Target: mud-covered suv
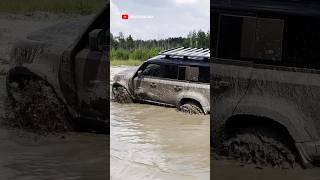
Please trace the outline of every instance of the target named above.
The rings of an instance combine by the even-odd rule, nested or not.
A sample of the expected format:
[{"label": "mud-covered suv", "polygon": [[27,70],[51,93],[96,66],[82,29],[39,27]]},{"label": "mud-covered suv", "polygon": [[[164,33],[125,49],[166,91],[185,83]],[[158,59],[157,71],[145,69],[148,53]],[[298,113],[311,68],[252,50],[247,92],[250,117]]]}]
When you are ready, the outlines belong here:
[{"label": "mud-covered suv", "polygon": [[227,1],[213,0],[211,4],[211,27],[213,37],[211,44],[213,48],[211,78],[211,129],[212,143],[215,153],[231,156],[246,162],[283,167],[291,167],[301,161],[303,165],[308,166],[320,160],[320,52],[320,5],[318,1],[262,1],[256,2],[252,1],[236,0]]},{"label": "mud-covered suv", "polygon": [[70,21],[46,28],[30,34],[25,38],[19,41],[13,46],[11,56],[11,67],[7,75],[7,88],[8,94],[16,113],[17,126],[36,131],[61,131],[77,129],[81,130],[92,131],[91,130],[108,133],[109,115],[109,63],[108,59],[109,43],[109,1],[107,1],[107,7],[102,9],[93,19],[89,24],[78,21]]},{"label": "mud-covered suv", "polygon": [[120,102],[136,101],[141,102],[154,103],[162,105],[175,106],[181,111],[191,113],[210,113],[210,75],[209,60],[210,54],[209,49],[185,48],[177,48],[162,52],[157,56],[148,60],[137,69],[123,71],[115,76],[112,90],[114,100]]}]

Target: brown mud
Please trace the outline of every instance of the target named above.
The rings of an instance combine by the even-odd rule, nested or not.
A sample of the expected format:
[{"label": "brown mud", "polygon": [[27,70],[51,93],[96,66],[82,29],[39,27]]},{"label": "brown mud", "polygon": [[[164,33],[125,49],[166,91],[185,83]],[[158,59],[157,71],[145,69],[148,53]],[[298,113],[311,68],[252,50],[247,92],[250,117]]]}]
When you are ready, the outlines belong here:
[{"label": "brown mud", "polygon": [[66,108],[59,100],[51,87],[43,81],[37,80],[30,80],[22,82],[21,81],[21,85],[15,82],[9,84],[9,101],[12,105],[10,109],[12,110],[13,117],[7,117],[7,125],[12,127],[24,129],[38,134],[59,133],[68,132],[73,130],[72,124]]},{"label": "brown mud", "polygon": [[274,168],[286,169],[295,168],[301,168],[299,162],[298,154],[294,147],[291,146],[290,139],[286,138],[284,134],[275,133],[271,128],[267,128],[262,126],[252,126],[254,127],[241,128],[236,132],[234,136],[228,139],[224,144],[224,155],[237,160],[244,164],[254,164],[258,168],[262,169],[266,167],[270,166]]},{"label": "brown mud", "polygon": [[115,86],[117,87],[112,87],[112,101],[115,102],[123,104],[129,103],[133,103],[133,101],[131,97],[130,96],[130,95],[125,88],[120,86]]}]

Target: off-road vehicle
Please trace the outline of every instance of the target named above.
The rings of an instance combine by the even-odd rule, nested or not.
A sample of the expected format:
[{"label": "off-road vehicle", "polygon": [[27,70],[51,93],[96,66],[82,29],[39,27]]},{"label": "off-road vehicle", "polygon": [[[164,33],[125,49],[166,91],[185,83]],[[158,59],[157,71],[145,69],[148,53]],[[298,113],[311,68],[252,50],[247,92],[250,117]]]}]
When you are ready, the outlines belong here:
[{"label": "off-road vehicle", "polygon": [[78,21],[70,21],[32,33],[27,37],[16,43],[12,49],[11,58],[11,67],[7,75],[7,88],[8,94],[14,107],[21,118],[20,125],[26,128],[42,128],[49,131],[64,130],[67,126],[82,130],[91,130],[108,133],[109,119],[109,65],[108,57],[109,45],[109,4],[85,27]]},{"label": "off-road vehicle", "polygon": [[138,69],[128,70],[121,72],[115,76],[112,90],[114,100],[120,102],[129,102],[127,101],[152,103],[169,106],[175,106],[181,111],[194,114],[210,112],[209,96],[210,92],[210,75],[209,60],[210,54],[209,49],[185,48],[182,47],[169,50],[159,53],[159,55],[148,60],[141,65]]},{"label": "off-road vehicle", "polygon": [[284,167],[291,167],[298,162],[308,166],[320,160],[320,45],[320,5],[318,1],[258,1],[232,0],[228,1],[212,0],[211,5],[211,27],[212,35],[211,45],[212,49],[211,90],[211,129],[212,145],[216,153],[233,157],[245,162]]}]

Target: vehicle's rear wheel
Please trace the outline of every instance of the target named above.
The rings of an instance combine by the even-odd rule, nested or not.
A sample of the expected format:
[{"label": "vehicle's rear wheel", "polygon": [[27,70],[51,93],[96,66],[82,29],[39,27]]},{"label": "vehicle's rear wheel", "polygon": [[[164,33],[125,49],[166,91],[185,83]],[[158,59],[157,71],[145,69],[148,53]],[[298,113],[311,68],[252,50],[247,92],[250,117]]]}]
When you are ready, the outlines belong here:
[{"label": "vehicle's rear wheel", "polygon": [[199,105],[196,103],[192,101],[188,101],[188,102],[183,103],[179,108],[180,111],[185,113],[192,114],[203,114],[203,110],[201,109],[200,105]]},{"label": "vehicle's rear wheel", "polygon": [[114,86],[112,89],[113,97],[113,101],[120,103],[132,103],[133,101],[130,95],[126,89],[127,88],[125,88],[121,86]]},{"label": "vehicle's rear wheel", "polygon": [[293,168],[297,167],[301,167],[298,162],[297,154],[294,147],[289,138],[282,134],[272,129],[265,127],[260,126],[256,127],[251,127],[241,128],[236,131],[233,136],[225,141],[223,153],[228,156],[247,164],[254,164],[261,168],[269,166],[282,168],[283,169]]},{"label": "vehicle's rear wheel", "polygon": [[12,126],[22,128],[40,134],[57,133],[71,131],[73,130],[71,119],[65,106],[61,102],[53,90],[45,81],[41,80],[22,80],[19,82],[12,82],[7,85],[8,94],[10,101],[12,105],[12,109],[14,114],[14,118],[8,119],[8,124]]}]

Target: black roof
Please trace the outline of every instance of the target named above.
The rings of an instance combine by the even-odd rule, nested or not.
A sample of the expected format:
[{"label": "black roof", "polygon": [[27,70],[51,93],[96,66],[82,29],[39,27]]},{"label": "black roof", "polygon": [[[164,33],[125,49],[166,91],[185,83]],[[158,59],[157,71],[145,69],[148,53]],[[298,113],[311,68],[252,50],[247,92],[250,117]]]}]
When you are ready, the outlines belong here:
[{"label": "black roof", "polygon": [[167,63],[181,65],[199,66],[209,66],[209,60],[198,60],[192,59],[174,58],[168,58],[165,56],[158,56],[153,58],[152,58],[148,60],[148,62],[157,63]]},{"label": "black roof", "polygon": [[309,16],[320,17],[320,0],[262,0],[258,1],[254,0],[211,0],[210,3],[211,9],[224,10],[248,11],[255,12],[259,12],[278,13],[285,14],[300,15]]},{"label": "black roof", "polygon": [[166,50],[159,53],[159,56],[157,56],[148,60],[148,62],[160,62],[176,64],[183,65],[205,65],[209,63],[210,55],[210,49],[206,48],[193,48],[187,47],[189,48],[182,47],[178,47],[180,48],[175,48]]}]

